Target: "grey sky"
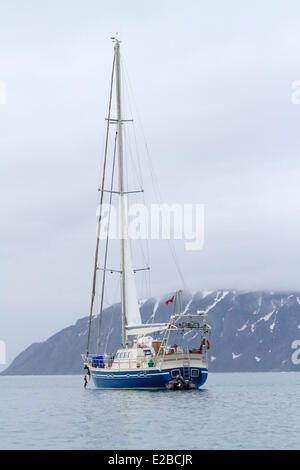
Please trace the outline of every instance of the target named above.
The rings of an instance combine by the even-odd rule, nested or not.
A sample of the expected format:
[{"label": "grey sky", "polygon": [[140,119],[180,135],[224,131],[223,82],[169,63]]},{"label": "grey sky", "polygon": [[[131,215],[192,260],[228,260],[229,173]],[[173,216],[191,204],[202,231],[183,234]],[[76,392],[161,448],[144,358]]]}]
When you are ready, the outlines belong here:
[{"label": "grey sky", "polygon": [[[33,341],[40,341],[87,313],[90,296],[92,260],[94,250],[98,178],[102,153],[103,133],[113,49],[109,37],[118,31],[122,41],[122,51],[165,202],[205,203],[205,248],[199,252],[185,252],[183,242],[176,242],[177,253],[187,285],[193,290],[223,288],[260,289],[298,289],[300,256],[298,247],[300,230],[299,139],[300,106],[291,104],[292,82],[300,78],[299,46],[300,42],[300,4],[296,1],[259,2],[221,1],[138,1],[126,0],[110,2],[99,1],[0,2],[0,80],[6,81],[7,103],[0,106],[2,260],[0,338],[7,342],[8,360]],[[151,253],[152,295],[158,295],[181,287],[165,242],[155,243]]]}]

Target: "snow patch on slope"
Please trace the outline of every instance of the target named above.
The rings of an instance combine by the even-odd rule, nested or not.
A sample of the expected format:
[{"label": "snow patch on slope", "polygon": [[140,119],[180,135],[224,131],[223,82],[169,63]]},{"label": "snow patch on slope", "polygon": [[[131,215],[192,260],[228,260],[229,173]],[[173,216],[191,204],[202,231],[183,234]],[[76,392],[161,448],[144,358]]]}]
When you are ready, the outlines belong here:
[{"label": "snow patch on slope", "polygon": [[233,360],[236,359],[242,355],[240,354],[236,354],[232,352],[232,358]]},{"label": "snow patch on slope", "polygon": [[148,323],[151,323],[152,320],[154,320],[155,316],[156,313],[160,303],[160,300],[162,299],[158,298],[155,303],[153,309],[152,315],[150,317],[148,321]]},{"label": "snow patch on slope", "polygon": [[238,331],[242,331],[246,329],[248,324],[248,320],[242,327],[237,330]]},{"label": "snow patch on slope", "polygon": [[202,291],[202,297],[201,298],[203,299],[209,295],[213,293],[213,291]]},{"label": "snow patch on slope", "polygon": [[[253,333],[257,324],[262,321],[263,321],[267,322],[272,316],[276,311],[276,307],[274,307],[274,309],[270,312],[262,317],[258,320],[252,324],[251,325],[251,332]],[[275,327],[271,325],[270,328],[271,330]],[[275,325],[275,321],[274,324],[272,325]]]},{"label": "snow patch on slope", "polygon": [[206,310],[198,310],[198,313],[204,313],[206,314],[211,310],[222,300],[228,295],[229,291],[223,291],[225,292],[219,291],[218,291],[213,303],[206,308]]},{"label": "snow patch on slope", "polygon": [[186,304],[184,311],[182,312],[184,316],[185,313],[186,315],[187,310],[188,311],[193,299],[193,296],[190,301]]}]

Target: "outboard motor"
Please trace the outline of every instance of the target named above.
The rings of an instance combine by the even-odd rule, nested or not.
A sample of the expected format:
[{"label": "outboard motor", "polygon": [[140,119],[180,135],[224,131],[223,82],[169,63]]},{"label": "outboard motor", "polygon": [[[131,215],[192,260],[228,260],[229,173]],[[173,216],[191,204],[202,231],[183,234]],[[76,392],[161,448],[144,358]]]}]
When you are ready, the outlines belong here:
[{"label": "outboard motor", "polygon": [[177,375],[176,377],[172,379],[166,384],[166,388],[169,390],[183,390],[196,389],[196,385],[190,380],[186,379],[185,381],[181,375]]}]

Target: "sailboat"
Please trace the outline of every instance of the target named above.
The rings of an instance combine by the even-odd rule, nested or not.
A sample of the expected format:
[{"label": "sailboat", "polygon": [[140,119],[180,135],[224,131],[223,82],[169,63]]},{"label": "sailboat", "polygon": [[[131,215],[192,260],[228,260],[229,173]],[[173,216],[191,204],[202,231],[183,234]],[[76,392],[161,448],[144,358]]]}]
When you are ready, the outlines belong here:
[{"label": "sailboat", "polygon": [[[92,378],[96,388],[109,389],[130,389],[157,390],[161,389],[178,390],[194,389],[202,386],[207,379],[208,371],[208,356],[210,327],[207,323],[207,316],[205,312],[196,312],[192,313],[182,312],[181,297],[182,291],[178,291],[169,301],[177,300],[178,311],[172,313],[168,321],[164,323],[142,323],[140,308],[138,299],[131,253],[131,246],[128,234],[128,226],[126,206],[126,193],[124,186],[123,151],[122,127],[125,122],[122,115],[120,55],[120,40],[112,37],[114,44],[114,54],[111,81],[107,124],[102,185],[100,189],[100,212],[98,222],[89,323],[87,348],[86,353],[82,355],[84,367]],[[114,352],[101,354],[100,335],[102,320],[103,303],[106,272],[112,270],[107,268],[107,238],[103,262],[104,266],[100,268],[98,262],[100,236],[102,216],[101,211],[104,192],[108,192],[111,198],[112,194],[117,192],[112,190],[112,183],[110,189],[104,189],[109,129],[111,124],[116,125],[116,131],[114,159],[117,153],[119,213],[121,226],[120,247],[120,269],[118,273],[120,277],[121,311],[122,332],[120,340],[121,347]],[[91,330],[96,290],[97,275],[100,269],[103,273],[97,344],[97,352],[92,354],[89,350],[91,339]],[[187,345],[171,344],[175,333],[181,333],[182,338],[191,332],[196,333],[199,340],[199,348],[192,348]],[[112,98],[115,83],[116,118],[111,117]]]}]

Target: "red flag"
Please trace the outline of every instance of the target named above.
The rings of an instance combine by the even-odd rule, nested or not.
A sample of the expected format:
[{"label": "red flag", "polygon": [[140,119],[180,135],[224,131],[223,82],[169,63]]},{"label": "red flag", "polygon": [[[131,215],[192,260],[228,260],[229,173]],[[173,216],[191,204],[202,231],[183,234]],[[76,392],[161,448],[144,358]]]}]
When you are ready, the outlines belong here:
[{"label": "red flag", "polygon": [[174,298],[174,295],[173,297],[169,299],[165,302],[167,305],[171,302],[173,302]]}]

